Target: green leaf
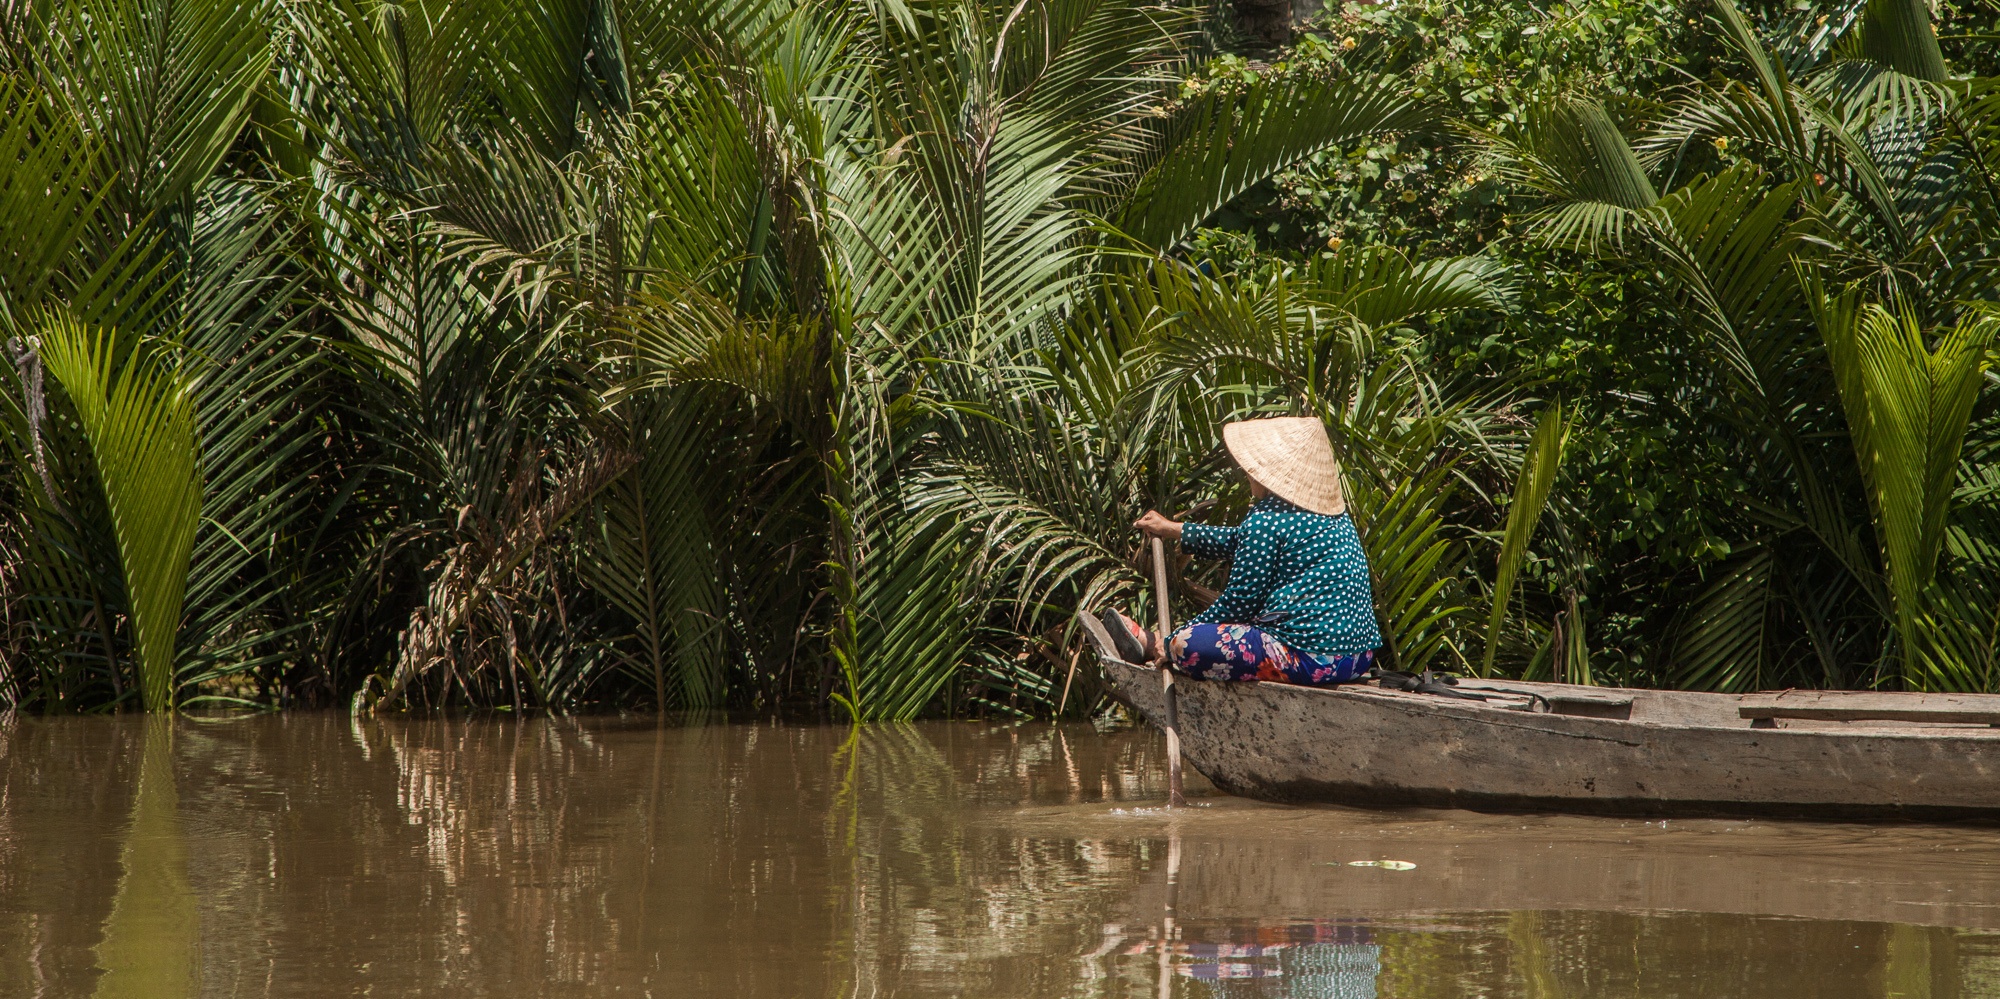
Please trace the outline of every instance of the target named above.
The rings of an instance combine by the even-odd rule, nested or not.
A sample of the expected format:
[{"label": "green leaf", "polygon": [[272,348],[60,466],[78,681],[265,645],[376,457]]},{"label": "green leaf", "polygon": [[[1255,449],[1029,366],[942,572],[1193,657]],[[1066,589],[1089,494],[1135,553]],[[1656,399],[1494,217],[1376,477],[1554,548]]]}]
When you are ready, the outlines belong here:
[{"label": "green leaf", "polygon": [[1375,605],[1389,665],[1414,672],[1434,667],[1434,660],[1445,657],[1444,669],[1465,669],[1465,652],[1458,644],[1458,620],[1465,612],[1462,568],[1465,556],[1462,544],[1449,537],[1444,512],[1454,494],[1450,484],[1456,470],[1448,464],[1426,474],[1404,478],[1383,488],[1366,476],[1346,475],[1349,507],[1367,557]]},{"label": "green leaf", "polygon": [[1269,176],[1323,149],[1374,136],[1423,128],[1434,123],[1434,110],[1413,95],[1407,81],[1385,75],[1338,81],[1293,75],[1263,80],[1240,90],[1212,91],[1184,102],[1163,121],[1153,160],[1109,218],[1117,229],[1146,247],[1169,250],[1217,209]]},{"label": "green leaf", "polygon": [[1518,126],[1509,133],[1476,130],[1498,175],[1552,199],[1552,204],[1529,217],[1531,228],[1550,245],[1575,245],[1593,251],[1602,244],[1620,249],[1642,212],[1656,205],[1660,198],[1639,158],[1603,103],[1569,94],[1532,102],[1522,110]]},{"label": "green leaf", "polygon": [[1927,335],[1912,312],[1871,305],[1856,310],[1851,292],[1820,311],[1821,328],[1870,502],[1908,679],[1920,683],[1914,667],[1926,649],[1926,632],[1921,623],[1925,594],[1935,578],[1970,417],[1981,390],[1999,320],[1983,314],[1971,314],[1937,337],[1935,349],[1926,346]]},{"label": "green leaf", "polygon": [[103,196],[103,188],[93,184],[102,147],[35,86],[13,75],[0,77],[0,217],[9,221],[0,231],[0,322],[10,325],[26,318],[24,313],[43,304],[45,294],[65,275],[74,276],[79,250]]},{"label": "green leaf", "polygon": [[1523,459],[1510,504],[1497,563],[1496,579],[1487,620],[1485,646],[1480,672],[1482,676],[1490,675],[1504,622],[1516,579],[1561,467],[1571,426],[1560,403],[1553,403],[1542,413]]},{"label": "green leaf", "polygon": [[1368,327],[1380,328],[1427,314],[1468,309],[1508,310],[1518,293],[1518,280],[1510,268],[1495,259],[1475,256],[1430,259],[1413,263],[1402,252],[1390,247],[1347,246],[1331,256],[1314,261],[1309,267],[1310,294],[1343,310]]},{"label": "green leaf", "polygon": [[[633,468],[604,490],[598,500],[599,515],[582,560],[583,577],[631,619],[636,647],[635,671],[650,681],[657,706],[700,709],[718,706],[723,694],[722,618],[725,613],[707,494],[703,487],[718,428],[694,393],[669,389],[628,399],[620,407],[639,460]],[[669,677],[679,682],[670,691]]]},{"label": "green leaf", "polygon": [[62,0],[51,5],[43,29],[48,39],[39,68],[67,96],[70,111],[86,123],[103,144],[105,165],[114,171],[115,202],[130,222],[170,207],[208,181],[250,119],[251,103],[271,65],[272,4],[264,0]]},{"label": "green leaf", "polygon": [[836,699],[854,722],[910,721],[927,708],[967,657],[973,636],[975,582],[962,527],[950,518],[894,512],[868,519],[875,548],[862,560],[852,599],[842,611],[850,617],[854,635],[849,649],[862,651],[859,659],[846,649],[837,650],[848,690]]},{"label": "green leaf", "polygon": [[113,521],[124,575],[144,703],[148,711],[172,710],[175,697],[176,637],[180,624],[190,556],[203,505],[193,399],[178,377],[152,358],[128,349],[122,365],[117,334],[107,329],[91,329],[63,315],[50,315],[39,324],[40,356],[73,403],[87,437]]},{"label": "green leaf", "polygon": [[1907,76],[1932,83],[1944,83],[1948,78],[1948,72],[1932,22],[1930,4],[1925,0],[1868,0],[1862,17],[1860,51],[1866,57]]},{"label": "green leaf", "polygon": [[1769,661],[1767,639],[1773,602],[1773,552],[1769,546],[1757,545],[1735,553],[1680,619],[1674,653],[1676,682],[1685,689],[1742,692],[1767,687]]}]

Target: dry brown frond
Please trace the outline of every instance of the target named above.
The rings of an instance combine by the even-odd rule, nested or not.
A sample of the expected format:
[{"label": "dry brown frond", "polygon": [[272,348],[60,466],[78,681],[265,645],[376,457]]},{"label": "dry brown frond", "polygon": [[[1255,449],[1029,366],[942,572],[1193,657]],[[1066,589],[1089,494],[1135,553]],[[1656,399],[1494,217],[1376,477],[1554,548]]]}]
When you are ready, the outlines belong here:
[{"label": "dry brown frond", "polygon": [[[391,678],[378,696],[365,691],[360,706],[369,710],[405,702],[412,683],[443,667],[449,671],[447,688],[455,683],[470,697],[470,679],[500,671],[515,706],[521,707],[519,682],[523,666],[515,607],[536,598],[535,580],[547,573],[526,570],[543,555],[558,529],[637,462],[637,454],[620,444],[607,444],[597,454],[558,474],[552,484],[544,485],[545,454],[525,459],[510,484],[499,525],[474,524],[465,540],[446,551],[427,568],[431,578],[425,604],[412,612]],[[532,686],[538,683],[531,669],[527,677]]]}]

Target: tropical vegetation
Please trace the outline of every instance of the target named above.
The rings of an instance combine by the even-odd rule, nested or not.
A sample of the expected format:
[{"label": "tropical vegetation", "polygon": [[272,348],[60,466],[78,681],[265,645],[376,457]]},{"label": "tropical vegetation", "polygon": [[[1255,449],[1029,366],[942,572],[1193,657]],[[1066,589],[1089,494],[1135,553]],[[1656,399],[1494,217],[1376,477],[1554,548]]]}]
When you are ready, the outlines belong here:
[{"label": "tropical vegetation", "polygon": [[[1132,520],[1145,509],[1227,521],[1248,501],[1218,442],[1221,421],[1263,414],[1314,414],[1330,427],[1373,572],[1387,660],[1401,667],[1724,690],[1785,685],[2000,690],[2000,417],[1990,369],[2000,321],[2000,101],[1990,16],[1908,0],[1739,8],[1732,1],[1330,5],[1273,51],[1210,5],[1134,0],[691,0],[23,0],[0,15],[0,643],[0,706],[50,713],[205,706],[806,711],[866,721],[930,714],[1087,715],[1103,707],[1096,673],[1068,622],[1075,607],[1151,600]],[[1194,609],[1227,569],[1172,565],[1178,612]]]}]

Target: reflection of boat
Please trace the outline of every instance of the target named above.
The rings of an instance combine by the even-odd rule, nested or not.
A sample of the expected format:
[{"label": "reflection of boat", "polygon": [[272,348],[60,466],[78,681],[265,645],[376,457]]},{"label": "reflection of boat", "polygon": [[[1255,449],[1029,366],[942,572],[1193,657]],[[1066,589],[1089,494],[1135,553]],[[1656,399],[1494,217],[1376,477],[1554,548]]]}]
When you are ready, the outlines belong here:
[{"label": "reflection of boat", "polygon": [[[1149,938],[1129,942],[1117,953],[1125,957],[1164,956],[1163,968],[1170,968],[1173,977],[1220,983],[1254,980],[1288,979],[1278,991],[1259,989],[1257,996],[1310,996],[1316,999],[1372,999],[1381,969],[1381,949],[1373,940],[1370,927],[1351,921],[1311,920],[1274,926],[1224,924],[1184,925],[1172,940]],[[1211,994],[1218,996],[1232,995],[1226,988]]]},{"label": "reflection of boat", "polygon": [[[1468,700],[1355,684],[1332,688],[1184,680],[1176,682],[1179,737],[1187,761],[1225,792],[1267,800],[1630,814],[1765,814],[1864,819],[2000,817],[2000,695],[1830,692],[1794,692],[1738,695],[1588,687],[1542,683],[1465,681],[1457,690],[1486,693],[1490,700]],[[1158,670],[1119,661],[1099,645],[1111,692],[1153,724],[1162,723],[1165,701]]]},{"label": "reflection of boat", "polygon": [[1187,948],[1189,963],[1176,965],[1176,974],[1182,977],[1219,983],[1250,979],[1288,979],[1289,987],[1280,994],[1317,999],[1375,999],[1377,979],[1381,970],[1380,947],[1373,944],[1321,944],[1281,945],[1257,949],[1256,960],[1245,960],[1250,955],[1208,956],[1199,944]]},{"label": "reflection of boat", "polygon": [[1180,924],[1177,940],[1145,939],[1131,942],[1120,952],[1126,956],[1157,955],[1164,946],[1176,976],[1211,981],[1286,977],[1287,971],[1300,978],[1300,969],[1312,969],[1315,978],[1350,981],[1347,988],[1315,988],[1311,994],[1322,996],[1349,996],[1361,991],[1356,987],[1365,982],[1369,995],[1379,968],[1379,951],[1368,924],[1345,920],[1300,920],[1274,925]]}]

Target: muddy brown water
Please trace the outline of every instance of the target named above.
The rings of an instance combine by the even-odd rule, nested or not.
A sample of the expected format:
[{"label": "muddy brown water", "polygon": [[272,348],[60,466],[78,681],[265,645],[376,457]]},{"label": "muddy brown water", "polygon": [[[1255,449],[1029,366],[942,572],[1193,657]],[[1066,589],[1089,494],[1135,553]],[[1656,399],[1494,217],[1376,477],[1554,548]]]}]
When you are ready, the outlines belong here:
[{"label": "muddy brown water", "polygon": [[[1632,819],[1280,807],[1221,796],[1194,779],[1194,807],[1165,811],[1161,742],[1153,731],[950,723],[868,728],[753,725],[657,726],[649,719],[380,721],[301,714],[229,720],[0,719],[0,997],[214,997],[431,996],[882,997],[1534,997],[2000,997],[2000,829]],[[1381,859],[1415,864],[1409,871],[1351,865]]]}]

